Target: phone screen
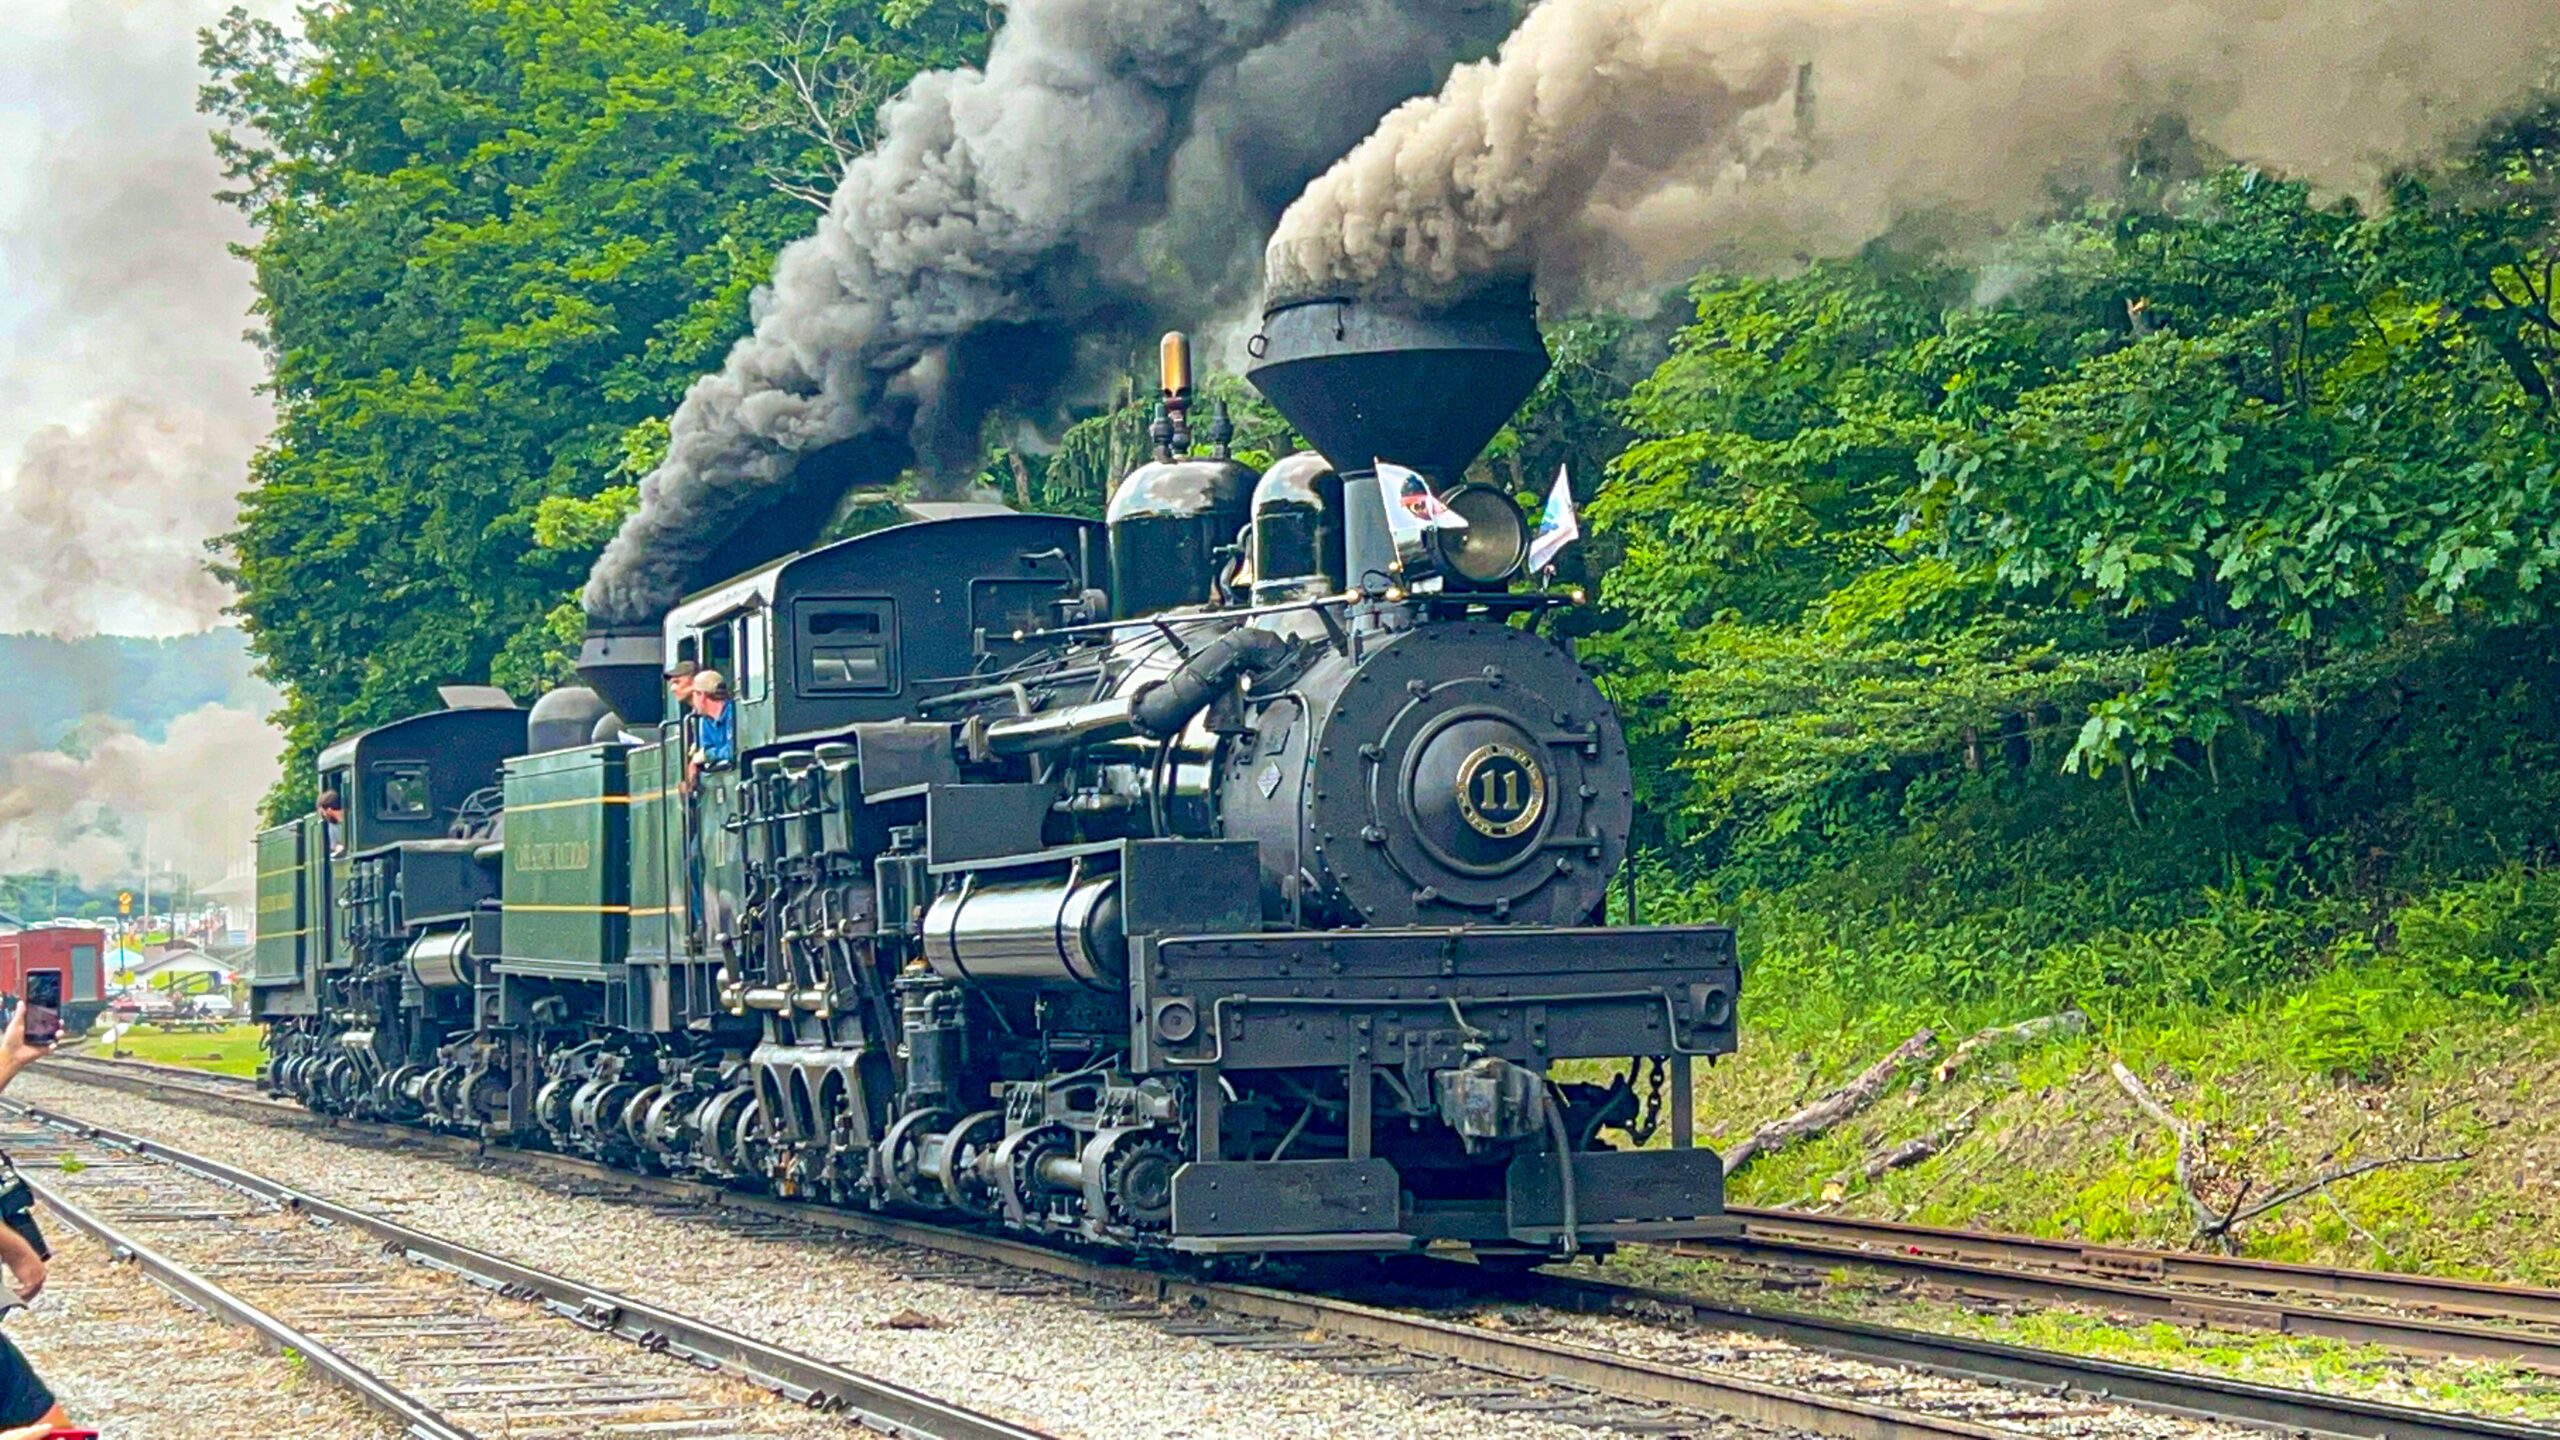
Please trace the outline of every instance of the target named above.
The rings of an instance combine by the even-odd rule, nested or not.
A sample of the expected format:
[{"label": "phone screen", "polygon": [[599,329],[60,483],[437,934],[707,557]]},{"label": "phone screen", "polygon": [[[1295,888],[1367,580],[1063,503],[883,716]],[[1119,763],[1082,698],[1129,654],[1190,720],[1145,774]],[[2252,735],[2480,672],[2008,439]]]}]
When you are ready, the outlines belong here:
[{"label": "phone screen", "polygon": [[50,1045],[59,1040],[63,997],[63,974],[60,970],[32,969],[26,972],[26,996],[27,1014],[25,1037],[31,1044]]}]

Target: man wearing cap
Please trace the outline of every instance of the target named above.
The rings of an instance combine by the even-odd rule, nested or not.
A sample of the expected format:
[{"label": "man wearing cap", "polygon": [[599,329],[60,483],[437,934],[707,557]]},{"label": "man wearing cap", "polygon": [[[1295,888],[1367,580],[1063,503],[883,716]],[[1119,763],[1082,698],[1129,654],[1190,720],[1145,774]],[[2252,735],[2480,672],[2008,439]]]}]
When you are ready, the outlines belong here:
[{"label": "man wearing cap", "polygon": [[686,782],[688,790],[697,790],[700,772],[705,768],[727,768],[735,763],[734,709],[730,704],[725,679],[718,671],[700,670],[692,678],[689,696],[695,718],[695,742],[687,765]]},{"label": "man wearing cap", "polygon": [[679,660],[669,667],[665,674],[674,705],[674,712],[679,722],[691,713],[691,691],[701,668],[693,660]]}]

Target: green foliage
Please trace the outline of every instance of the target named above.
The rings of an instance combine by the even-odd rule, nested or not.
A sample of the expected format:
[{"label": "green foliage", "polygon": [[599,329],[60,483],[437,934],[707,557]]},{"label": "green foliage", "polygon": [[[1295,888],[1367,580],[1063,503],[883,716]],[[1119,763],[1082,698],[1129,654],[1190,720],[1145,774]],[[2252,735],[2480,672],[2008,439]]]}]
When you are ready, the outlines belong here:
[{"label": "green foliage", "polygon": [[2427,990],[2422,981],[2397,969],[2368,964],[2343,967],[2323,976],[2285,1002],[2282,1011],[2283,1043],[2287,1058],[2307,1071],[2366,1081],[2386,1079],[2414,1037],[2451,1019],[2442,997]]},{"label": "green foliage", "polygon": [[1662,870],[1654,916],[1715,913],[1743,924],[1757,994],[1788,996],[1783,1026],[1805,1032],[1991,1008],[2233,1006],[2381,950],[2396,979],[2306,992],[2300,1064],[2374,1073],[2436,997],[2541,999],[2560,976],[2539,867],[2552,859],[2560,686],[2547,590],[2560,535],[2560,452],[2549,420],[2560,333],[2547,286],[2560,167],[2549,113],[2518,121],[2435,173],[2405,177],[2373,212],[2236,168],[2062,210],[1973,255],[1895,243],[1779,279],[1703,275],[1667,356],[1616,408],[1630,435],[1591,507],[1612,628],[1584,642],[1625,712]]},{"label": "green foliage", "polygon": [[2447,887],[2403,906],[2394,917],[2398,953],[2407,969],[2442,994],[2475,1003],[2499,1004],[2560,998],[2560,874],[2509,867],[2476,881]]},{"label": "green foliage", "polygon": [[983,44],[986,10],[945,0],[424,0],[315,7],[294,33],[236,11],[206,37],[206,107],[230,128],[220,143],[238,203],[258,228],[253,261],[279,425],[254,463],[230,566],[257,654],[288,697],[282,717],[293,744],[279,811],[307,804],[307,759],[326,739],[430,704],[434,684],[490,673],[521,686],[555,670],[558,611],[664,440],[663,416],[746,326],[748,295],[866,136],[874,107],[919,69],[972,58]]}]

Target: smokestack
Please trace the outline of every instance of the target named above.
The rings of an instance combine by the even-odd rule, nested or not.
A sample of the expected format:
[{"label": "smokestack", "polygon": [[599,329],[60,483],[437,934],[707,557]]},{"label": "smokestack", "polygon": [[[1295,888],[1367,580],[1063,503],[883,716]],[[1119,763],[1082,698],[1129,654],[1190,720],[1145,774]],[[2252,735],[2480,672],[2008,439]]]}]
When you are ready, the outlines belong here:
[{"label": "smokestack", "polygon": [[591,617],[576,667],[582,680],[630,727],[660,724],[665,714],[663,682],[665,655],[659,624],[608,626]]},{"label": "smokestack", "polygon": [[1543,378],[1550,365],[1526,283],[1492,287],[1453,305],[1341,297],[1278,300],[1267,310],[1246,377],[1345,476],[1370,473],[1379,459],[1406,466],[1443,482],[1456,479]]}]

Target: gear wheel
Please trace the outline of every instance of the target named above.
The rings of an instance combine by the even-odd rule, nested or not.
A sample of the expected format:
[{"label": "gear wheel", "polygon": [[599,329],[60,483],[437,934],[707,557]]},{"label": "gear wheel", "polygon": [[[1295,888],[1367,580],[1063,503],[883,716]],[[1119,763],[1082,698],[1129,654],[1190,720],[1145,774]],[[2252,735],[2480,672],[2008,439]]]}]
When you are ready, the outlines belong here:
[{"label": "gear wheel", "polygon": [[1106,1165],[1105,1186],[1112,1222],[1135,1230],[1153,1232],[1168,1229],[1172,1216],[1172,1176],[1186,1160],[1177,1142],[1169,1135],[1147,1134],[1127,1139],[1113,1149]]}]

